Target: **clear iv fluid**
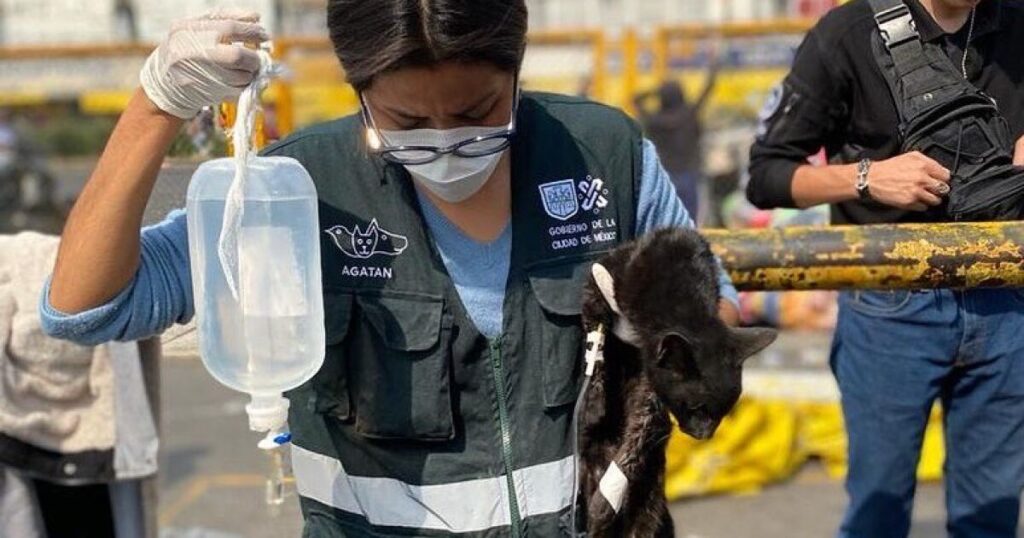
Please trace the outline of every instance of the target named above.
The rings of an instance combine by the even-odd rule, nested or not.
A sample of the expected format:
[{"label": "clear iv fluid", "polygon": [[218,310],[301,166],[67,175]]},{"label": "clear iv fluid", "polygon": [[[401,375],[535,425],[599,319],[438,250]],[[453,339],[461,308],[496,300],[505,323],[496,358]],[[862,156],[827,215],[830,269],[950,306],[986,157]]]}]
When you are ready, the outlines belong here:
[{"label": "clear iv fluid", "polygon": [[[253,311],[250,286],[262,284],[251,279],[241,280],[239,302],[233,298],[218,260],[215,256],[223,214],[223,201],[200,203],[201,221],[198,225],[202,233],[209,257],[203,267],[203,287],[195,289],[197,309],[205,313],[199,321],[201,351],[207,367],[217,380],[235,390],[250,392],[279,391],[281,386],[301,384],[312,364],[304,358],[323,350],[310,348],[317,343],[315,328],[310,326],[310,316],[298,312],[279,312],[276,316],[266,309]],[[241,263],[251,262],[269,267],[289,262],[272,249],[257,248],[242,258]],[[246,242],[268,231],[268,227],[247,227],[240,242],[240,250],[248,249]],[[291,269],[296,273],[308,268],[310,253],[296,252],[298,259]],[[292,212],[309,211],[308,204],[301,201],[278,202],[277,206],[289,205],[294,207],[280,208]],[[265,211],[266,203],[250,201],[245,204],[246,219],[256,212]],[[265,282],[271,293],[278,290],[301,294],[301,289],[283,290],[273,288],[274,282]],[[271,366],[274,375],[265,375]]]},{"label": "clear iv fluid", "polygon": [[202,164],[193,177],[188,194],[188,229],[200,352],[204,365],[218,381],[233,389],[251,394],[255,401],[280,401],[280,395],[308,381],[322,366],[325,350],[317,195],[311,179],[296,160],[279,157],[260,157],[251,160],[244,195],[242,226],[238,238],[238,262],[232,273],[238,289],[238,299],[232,294],[217,252],[223,224],[226,197],[235,173],[235,159],[219,159]]}]

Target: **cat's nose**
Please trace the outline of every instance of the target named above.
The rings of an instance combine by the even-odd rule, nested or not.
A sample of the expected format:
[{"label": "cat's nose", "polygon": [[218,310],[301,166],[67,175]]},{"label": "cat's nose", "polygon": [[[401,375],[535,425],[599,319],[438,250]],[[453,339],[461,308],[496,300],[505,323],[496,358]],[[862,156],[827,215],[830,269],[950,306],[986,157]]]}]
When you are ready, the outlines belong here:
[{"label": "cat's nose", "polygon": [[718,426],[718,422],[711,420],[701,420],[692,418],[684,422],[686,423],[680,428],[688,435],[697,440],[703,441],[712,438]]},{"label": "cat's nose", "polygon": [[714,433],[713,429],[709,428],[701,428],[696,432],[695,438],[700,441],[711,439]]}]

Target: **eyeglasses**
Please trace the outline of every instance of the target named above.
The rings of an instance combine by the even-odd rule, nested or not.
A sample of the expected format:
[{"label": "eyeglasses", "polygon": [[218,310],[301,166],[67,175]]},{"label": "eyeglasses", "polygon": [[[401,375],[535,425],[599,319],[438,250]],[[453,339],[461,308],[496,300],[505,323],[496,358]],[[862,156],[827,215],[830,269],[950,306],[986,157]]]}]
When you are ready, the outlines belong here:
[{"label": "eyeglasses", "polygon": [[410,145],[391,146],[386,144],[376,124],[364,95],[359,93],[363,121],[367,129],[367,137],[371,151],[378,154],[387,161],[402,165],[417,165],[428,164],[436,161],[446,154],[452,154],[465,158],[483,157],[501,152],[508,148],[516,132],[516,121],[520,99],[520,89],[518,76],[516,76],[513,91],[514,97],[511,118],[506,128],[491,134],[471,138],[446,147]]}]

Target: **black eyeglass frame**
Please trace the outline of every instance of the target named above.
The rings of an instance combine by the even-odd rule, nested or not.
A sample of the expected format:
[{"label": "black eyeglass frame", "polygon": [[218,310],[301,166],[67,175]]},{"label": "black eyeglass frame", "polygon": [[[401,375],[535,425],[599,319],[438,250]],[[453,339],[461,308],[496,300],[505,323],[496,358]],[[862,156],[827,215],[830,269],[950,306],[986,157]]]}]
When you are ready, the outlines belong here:
[{"label": "black eyeglass frame", "polygon": [[[426,146],[389,146],[384,144],[384,139],[374,120],[366,100],[362,92],[357,93],[360,103],[362,120],[366,128],[372,131],[380,146],[371,150],[389,162],[401,165],[420,165],[433,163],[445,155],[450,154],[465,158],[474,158],[487,156],[502,152],[511,146],[512,139],[517,133],[516,125],[521,95],[521,89],[518,74],[516,74],[513,87],[514,97],[510,122],[504,130],[468,139],[446,147]],[[468,153],[460,151],[463,147],[497,139],[503,139],[502,144],[479,153]],[[412,151],[431,152],[431,156],[420,159],[409,159],[398,157],[395,153]]]}]

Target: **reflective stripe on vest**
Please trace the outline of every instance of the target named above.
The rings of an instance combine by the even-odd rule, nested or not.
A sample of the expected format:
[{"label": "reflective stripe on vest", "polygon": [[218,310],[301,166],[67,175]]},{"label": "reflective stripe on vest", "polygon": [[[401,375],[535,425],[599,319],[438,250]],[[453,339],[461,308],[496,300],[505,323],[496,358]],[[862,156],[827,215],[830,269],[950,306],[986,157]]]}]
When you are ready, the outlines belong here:
[{"label": "reflective stripe on vest", "polygon": [[[350,476],[338,460],[292,445],[293,468],[299,495],[343,511],[363,517],[376,526],[439,530],[454,533],[476,532],[511,525],[505,476],[445,484],[424,486],[411,485],[394,479]],[[559,512],[569,508],[572,502],[573,460],[571,456],[561,460],[516,470],[514,475],[522,518]]]}]

